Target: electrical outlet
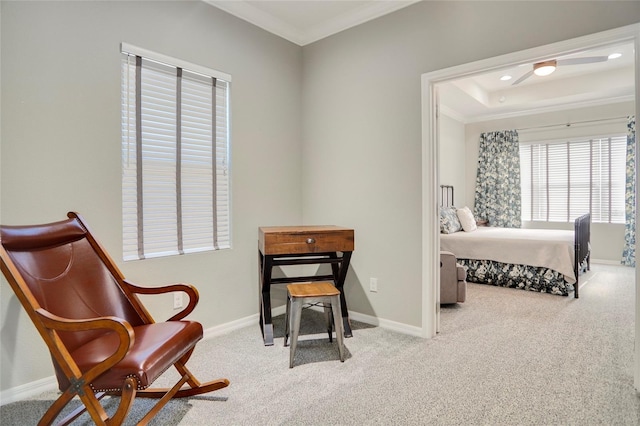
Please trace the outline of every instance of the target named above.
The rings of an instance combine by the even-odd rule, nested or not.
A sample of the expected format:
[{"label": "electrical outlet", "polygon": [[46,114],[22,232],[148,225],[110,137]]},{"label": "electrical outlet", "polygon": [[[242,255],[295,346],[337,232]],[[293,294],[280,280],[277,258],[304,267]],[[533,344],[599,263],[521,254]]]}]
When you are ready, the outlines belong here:
[{"label": "electrical outlet", "polygon": [[172,295],[174,295],[173,300],[173,309],[179,309],[183,307],[183,302],[182,295],[180,292],[176,292]]},{"label": "electrical outlet", "polygon": [[377,292],[378,290],[378,282],[377,278],[370,278],[370,291],[373,292]]}]

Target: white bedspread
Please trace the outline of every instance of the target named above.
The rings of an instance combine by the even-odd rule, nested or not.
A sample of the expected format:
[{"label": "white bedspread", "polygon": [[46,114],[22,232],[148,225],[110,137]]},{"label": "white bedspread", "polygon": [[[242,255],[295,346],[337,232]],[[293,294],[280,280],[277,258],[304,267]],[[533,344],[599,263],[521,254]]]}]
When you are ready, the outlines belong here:
[{"label": "white bedspread", "polygon": [[458,259],[490,260],[504,263],[519,264],[541,267],[547,267],[563,274],[566,281],[572,284],[576,282],[574,270],[574,231],[558,230],[484,227],[478,227],[476,231],[470,232],[458,232],[451,234],[440,234],[440,248],[444,251],[449,251],[455,254]]}]

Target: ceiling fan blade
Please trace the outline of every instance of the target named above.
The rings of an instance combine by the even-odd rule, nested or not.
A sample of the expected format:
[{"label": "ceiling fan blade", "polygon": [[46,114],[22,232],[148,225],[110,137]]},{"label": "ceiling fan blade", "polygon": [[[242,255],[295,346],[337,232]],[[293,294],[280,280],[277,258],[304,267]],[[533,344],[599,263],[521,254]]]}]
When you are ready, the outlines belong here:
[{"label": "ceiling fan blade", "polygon": [[528,72],[512,83],[512,86],[514,86],[520,83],[530,77],[534,73],[533,69]]},{"label": "ceiling fan blade", "polygon": [[588,64],[591,63],[604,62],[608,60],[608,56],[595,56],[591,57],[587,57],[573,58],[557,60],[557,66],[570,65]]}]

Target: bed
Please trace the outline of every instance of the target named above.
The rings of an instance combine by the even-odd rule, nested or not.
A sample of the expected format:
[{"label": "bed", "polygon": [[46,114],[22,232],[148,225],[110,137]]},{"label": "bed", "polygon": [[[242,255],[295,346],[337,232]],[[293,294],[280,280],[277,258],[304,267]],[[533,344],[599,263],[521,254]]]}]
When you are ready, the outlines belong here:
[{"label": "bed", "polygon": [[[503,228],[487,226],[478,226],[471,231],[440,233],[440,250],[453,252],[467,271],[467,281],[472,282],[548,293],[565,296],[573,293],[575,298],[579,298],[579,275],[581,271],[590,269],[590,214],[587,213],[575,219],[573,230],[528,229],[520,228]],[[453,221],[451,211],[458,211],[453,205],[453,187],[443,186],[440,212],[442,232],[443,215]]]}]

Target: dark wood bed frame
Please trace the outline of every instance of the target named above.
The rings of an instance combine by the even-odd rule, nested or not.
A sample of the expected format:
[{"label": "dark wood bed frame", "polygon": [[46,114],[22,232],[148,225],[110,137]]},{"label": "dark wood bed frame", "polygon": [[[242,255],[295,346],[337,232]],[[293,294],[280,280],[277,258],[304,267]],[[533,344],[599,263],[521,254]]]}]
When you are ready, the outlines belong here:
[{"label": "dark wood bed frame", "polygon": [[[579,274],[584,268],[586,271],[590,270],[590,234],[591,214],[587,213],[575,219],[574,224],[574,270],[576,281],[574,285],[574,297],[579,299]],[[450,185],[440,185],[441,190],[440,199],[440,205],[445,207],[454,206],[454,188]]]}]

